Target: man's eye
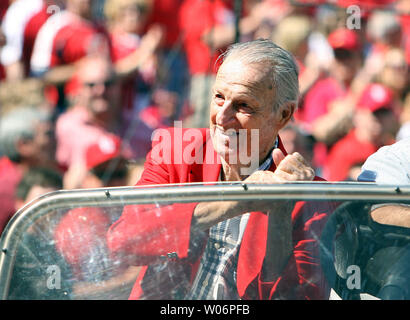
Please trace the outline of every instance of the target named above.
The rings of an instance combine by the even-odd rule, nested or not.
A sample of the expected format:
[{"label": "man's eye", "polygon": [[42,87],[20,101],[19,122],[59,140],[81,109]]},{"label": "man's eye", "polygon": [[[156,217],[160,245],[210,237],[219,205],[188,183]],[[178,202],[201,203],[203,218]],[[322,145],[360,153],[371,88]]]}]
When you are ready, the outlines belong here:
[{"label": "man's eye", "polygon": [[223,103],[224,98],[223,97],[221,94],[215,94],[214,98],[217,103]]},{"label": "man's eye", "polygon": [[240,111],[248,112],[248,113],[252,111],[252,108],[246,103],[238,103],[237,105],[237,109]]}]

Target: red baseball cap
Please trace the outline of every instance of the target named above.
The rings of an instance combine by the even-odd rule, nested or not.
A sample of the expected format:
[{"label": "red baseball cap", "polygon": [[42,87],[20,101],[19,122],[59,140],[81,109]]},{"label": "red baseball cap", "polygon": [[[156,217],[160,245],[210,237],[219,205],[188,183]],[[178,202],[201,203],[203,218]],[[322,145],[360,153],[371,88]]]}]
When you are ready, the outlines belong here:
[{"label": "red baseball cap", "polygon": [[118,136],[114,135],[105,135],[101,136],[97,142],[89,147],[86,152],[86,164],[88,169],[92,169],[101,164],[122,155],[121,148],[121,140]]},{"label": "red baseball cap", "polygon": [[357,33],[352,30],[345,28],[339,28],[330,33],[328,37],[328,41],[331,47],[334,49],[357,50],[360,49],[360,41],[358,36]]},{"label": "red baseball cap", "polygon": [[376,83],[372,83],[367,86],[362,93],[357,105],[359,109],[367,109],[373,112],[383,108],[387,109],[391,109],[394,101],[393,97],[393,93],[390,89],[385,86],[381,84]]}]

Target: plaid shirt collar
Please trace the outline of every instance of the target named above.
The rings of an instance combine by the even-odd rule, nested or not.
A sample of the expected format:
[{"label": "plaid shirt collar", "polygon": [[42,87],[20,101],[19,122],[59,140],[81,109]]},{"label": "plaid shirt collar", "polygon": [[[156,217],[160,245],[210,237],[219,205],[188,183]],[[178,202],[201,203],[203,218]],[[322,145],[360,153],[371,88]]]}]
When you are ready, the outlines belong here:
[{"label": "plaid shirt collar", "polygon": [[277,136],[274,147],[271,149],[264,161],[260,166],[258,169],[259,171],[263,171],[267,170],[272,166],[273,162],[272,153],[274,149],[278,148],[279,142],[279,140]]}]

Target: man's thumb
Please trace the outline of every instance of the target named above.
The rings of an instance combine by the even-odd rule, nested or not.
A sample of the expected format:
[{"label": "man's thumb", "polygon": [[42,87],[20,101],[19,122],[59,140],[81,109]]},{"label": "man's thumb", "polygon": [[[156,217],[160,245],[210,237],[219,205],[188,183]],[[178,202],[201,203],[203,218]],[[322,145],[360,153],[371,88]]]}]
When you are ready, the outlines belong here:
[{"label": "man's thumb", "polygon": [[273,150],[272,155],[273,160],[276,166],[277,167],[278,167],[280,163],[285,157],[284,153],[278,148],[277,148]]}]

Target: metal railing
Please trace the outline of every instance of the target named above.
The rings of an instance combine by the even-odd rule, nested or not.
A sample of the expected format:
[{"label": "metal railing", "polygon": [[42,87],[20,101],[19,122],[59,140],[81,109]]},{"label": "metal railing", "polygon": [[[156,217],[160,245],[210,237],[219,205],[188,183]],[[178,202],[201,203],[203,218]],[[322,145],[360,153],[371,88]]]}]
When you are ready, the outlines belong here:
[{"label": "metal railing", "polygon": [[389,202],[410,203],[410,186],[378,185],[370,183],[346,183],[306,182],[271,185],[262,184],[248,184],[237,182],[239,183],[219,183],[205,184],[199,183],[178,185],[162,185],[139,187],[125,187],[58,191],[47,194],[31,202],[17,212],[9,222],[2,234],[0,245],[1,249],[0,264],[0,299],[7,299],[17,248],[24,232],[38,219],[56,210],[67,208],[84,207],[105,207],[155,203],[158,204],[216,201],[276,200],[303,201],[340,201],[359,200],[373,202]]}]

